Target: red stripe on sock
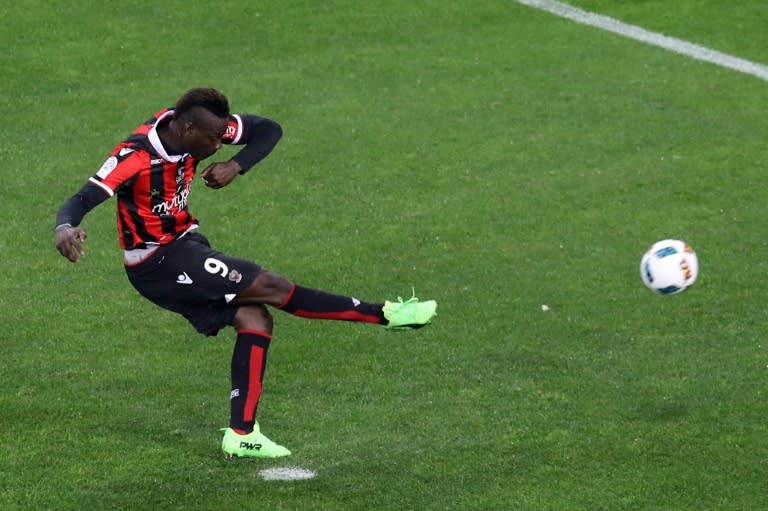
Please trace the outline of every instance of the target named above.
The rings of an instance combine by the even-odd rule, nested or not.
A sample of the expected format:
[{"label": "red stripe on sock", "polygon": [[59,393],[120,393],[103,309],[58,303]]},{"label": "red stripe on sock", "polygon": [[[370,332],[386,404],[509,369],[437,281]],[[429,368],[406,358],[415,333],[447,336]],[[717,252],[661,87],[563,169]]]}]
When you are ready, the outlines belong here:
[{"label": "red stripe on sock", "polygon": [[244,408],[244,421],[249,422],[253,421],[255,417],[255,413],[262,389],[262,376],[264,349],[253,344],[250,351],[249,370],[249,381],[246,400]]},{"label": "red stripe on sock", "polygon": [[377,324],[380,323],[380,318],[376,315],[369,315],[354,311],[332,312],[313,312],[301,310],[297,310],[291,313],[294,315],[305,318],[318,319],[340,320],[364,322]]},{"label": "red stripe on sock", "polygon": [[292,282],[292,286],[285,300],[281,304],[276,307],[279,309],[281,309],[286,306],[291,299],[294,293],[296,288],[296,284]]}]

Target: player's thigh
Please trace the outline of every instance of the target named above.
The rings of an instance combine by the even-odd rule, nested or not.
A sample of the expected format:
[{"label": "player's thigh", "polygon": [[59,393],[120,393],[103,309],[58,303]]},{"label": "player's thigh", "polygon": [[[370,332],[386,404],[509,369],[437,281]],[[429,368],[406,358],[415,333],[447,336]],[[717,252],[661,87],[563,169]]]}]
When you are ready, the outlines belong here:
[{"label": "player's thigh", "polygon": [[214,302],[223,302],[228,303],[251,286],[261,271],[261,267],[253,262],[230,256],[211,249],[207,249],[184,255],[176,260],[173,266],[176,274],[175,283],[177,287],[176,291],[181,291],[191,301]]},{"label": "player's thigh", "polygon": [[226,304],[232,301],[234,297],[248,288],[261,272],[261,267],[256,263],[224,254],[210,247],[205,238],[200,235],[188,235],[159,250],[157,255],[137,268],[127,270],[130,280],[141,294],[156,303],[172,310],[176,310],[175,304],[190,305],[205,304],[209,305]]}]

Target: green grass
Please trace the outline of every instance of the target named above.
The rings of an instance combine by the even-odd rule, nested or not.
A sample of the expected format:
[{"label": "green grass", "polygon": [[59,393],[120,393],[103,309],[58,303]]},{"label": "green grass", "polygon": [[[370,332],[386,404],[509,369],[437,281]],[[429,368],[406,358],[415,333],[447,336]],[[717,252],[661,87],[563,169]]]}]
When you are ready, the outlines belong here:
[{"label": "green grass", "polygon": [[[767,118],[761,108],[766,83],[502,0],[475,2],[231,2],[215,9],[187,2],[105,3],[70,2],[66,8],[26,0],[0,7],[2,201],[0,303],[3,319],[0,347],[0,509],[271,510],[754,510],[768,508],[768,465],[766,309],[763,304],[768,244],[764,233]],[[439,301],[439,318],[428,329],[398,334],[355,324],[309,321],[278,313],[259,417],[266,434],[295,452],[288,460],[226,463],[217,447],[227,419],[232,331],[206,340],[183,320],[139,298],[123,274],[110,201],[86,218],[88,256],[72,266],[53,247],[54,212],[99,166],[113,146],[149,115],[195,85],[214,85],[228,94],[234,109],[276,118],[286,131],[283,141],[264,163],[223,191],[194,188],[191,209],[218,250],[252,259],[306,285],[375,300],[416,293]],[[573,2],[586,8],[763,63],[767,62],[760,2],[749,0],[737,10],[720,2]],[[641,286],[638,259],[652,241],[681,237],[697,248],[702,268],[694,289],[672,299],[654,296]],[[289,464],[316,470],[314,480],[288,483],[262,481],[258,470]]]}]

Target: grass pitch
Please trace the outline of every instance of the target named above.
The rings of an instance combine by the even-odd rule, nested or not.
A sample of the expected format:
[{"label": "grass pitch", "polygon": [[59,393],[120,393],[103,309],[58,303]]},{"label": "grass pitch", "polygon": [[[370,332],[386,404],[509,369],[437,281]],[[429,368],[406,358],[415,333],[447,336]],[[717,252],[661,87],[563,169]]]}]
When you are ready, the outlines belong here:
[{"label": "grass pitch", "polygon": [[[0,347],[0,509],[273,510],[754,510],[767,508],[768,442],[763,291],[767,267],[763,186],[766,173],[764,82],[583,26],[510,2],[289,2],[276,5],[237,1],[215,7],[177,1],[136,5],[22,1],[0,7],[3,186],[0,243],[4,260],[0,291],[4,325]],[[415,332],[393,333],[363,325],[301,320],[278,312],[260,414],[263,431],[295,452],[289,460],[226,463],[219,451],[220,431],[227,421],[232,332],[205,340],[183,321],[138,297],[123,275],[111,201],[86,218],[88,256],[76,267],[59,256],[52,243],[55,211],[97,169],[111,148],[145,118],[191,86],[217,86],[229,95],[233,109],[273,117],[287,133],[271,157],[223,191],[195,187],[190,206],[218,250],[253,259],[301,283],[374,300],[416,293],[441,304],[435,324]],[[573,2],[583,7],[760,62],[768,62],[759,15],[761,2],[751,0],[736,10],[717,2]],[[671,236],[692,243],[702,264],[698,283],[690,292],[666,299],[652,295],[639,283],[639,258],[650,243]],[[263,481],[261,469],[300,466],[318,474],[307,481]]]}]

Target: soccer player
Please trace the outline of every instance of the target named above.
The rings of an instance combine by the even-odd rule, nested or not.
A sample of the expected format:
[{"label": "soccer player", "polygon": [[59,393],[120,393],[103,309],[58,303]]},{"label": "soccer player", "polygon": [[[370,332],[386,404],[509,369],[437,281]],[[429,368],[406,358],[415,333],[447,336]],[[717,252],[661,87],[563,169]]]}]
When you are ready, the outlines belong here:
[{"label": "soccer player", "polygon": [[277,457],[289,455],[290,451],[261,434],[256,415],[274,322],[267,305],[304,318],[339,320],[373,323],[392,329],[418,328],[431,322],[437,307],[436,301],[403,300],[374,303],[304,287],[257,264],[216,251],[198,230],[197,220],[189,213],[188,203],[198,162],[215,154],[225,143],[245,146],[228,161],[209,164],[200,174],[205,185],[216,190],[228,185],[268,155],[282,136],[282,128],[274,121],[253,115],[231,114],[227,98],[215,88],[196,88],[187,91],[172,108],[161,109],[115,148],[99,170],[59,210],[56,221],[56,247],[63,256],[76,264],[84,254],[85,231],[78,227],[87,213],[112,196],[117,195],[117,228],[128,279],[141,295],[159,306],[184,316],[198,332],[212,337],[228,324],[236,329],[236,337],[231,364],[231,411],[229,427],[225,429],[221,447],[227,457]]}]

